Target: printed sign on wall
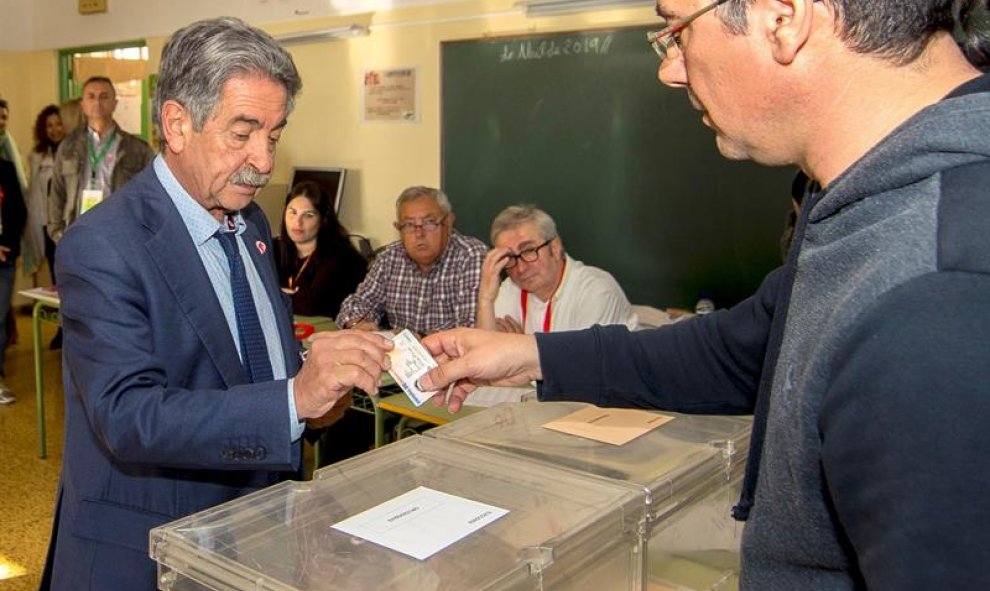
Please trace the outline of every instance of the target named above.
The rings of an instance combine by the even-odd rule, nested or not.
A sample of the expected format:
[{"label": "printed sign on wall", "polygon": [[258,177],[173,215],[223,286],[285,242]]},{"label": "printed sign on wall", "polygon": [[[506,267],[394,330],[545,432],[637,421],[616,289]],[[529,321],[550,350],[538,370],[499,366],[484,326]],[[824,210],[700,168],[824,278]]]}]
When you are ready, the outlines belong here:
[{"label": "printed sign on wall", "polygon": [[417,100],[416,73],[415,68],[366,70],[363,78],[362,113],[364,122],[417,122],[419,117]]}]

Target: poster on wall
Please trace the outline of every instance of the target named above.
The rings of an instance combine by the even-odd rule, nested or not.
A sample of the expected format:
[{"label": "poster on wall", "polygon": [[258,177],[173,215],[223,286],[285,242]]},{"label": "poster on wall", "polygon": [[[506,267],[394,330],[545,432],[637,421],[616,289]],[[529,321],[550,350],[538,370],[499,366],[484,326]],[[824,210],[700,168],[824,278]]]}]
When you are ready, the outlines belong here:
[{"label": "poster on wall", "polygon": [[416,68],[402,68],[400,69],[386,69],[366,70],[363,77],[362,114],[363,122],[417,122],[419,118]]}]

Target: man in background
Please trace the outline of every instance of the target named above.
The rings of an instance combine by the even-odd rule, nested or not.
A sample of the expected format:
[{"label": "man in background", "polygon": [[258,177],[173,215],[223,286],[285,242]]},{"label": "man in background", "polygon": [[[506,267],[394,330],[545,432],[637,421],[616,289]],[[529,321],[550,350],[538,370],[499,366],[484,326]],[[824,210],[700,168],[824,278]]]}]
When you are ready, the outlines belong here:
[{"label": "man in background", "polygon": [[970,63],[952,35],[964,31],[968,56],[987,56],[986,2],[941,0],[658,0],[662,29],[647,36],[661,60],[658,75],[664,84],[685,89],[724,156],[775,165],[796,164],[822,187],[806,197],[787,263],[769,275],[755,295],[732,308],[659,329],[631,332],[620,326],[599,326],[585,331],[524,335],[462,330],[432,335],[423,341],[442,364],[420,383],[431,391],[456,382],[449,408],[457,411],[465,395],[481,383],[514,384],[538,379],[540,400],[581,400],[603,406],[655,407],[694,413],[755,413],[743,495],[733,515],[747,521],[742,540],[741,588],[746,591],[895,589],[910,590],[986,588],[990,543],[990,505],[977,501],[990,489],[990,447],[985,418],[990,415],[990,122],[990,78]]},{"label": "man in background", "polygon": [[[587,328],[594,325],[623,324],[633,331],[637,326],[637,317],[621,288],[609,273],[571,258],[565,251],[554,220],[545,212],[533,206],[510,206],[497,215],[491,226],[492,247],[484,260],[479,290],[476,328],[529,334]],[[535,393],[531,385],[523,388],[507,388],[487,387],[474,392],[467,403],[473,406],[489,406],[503,402],[517,402],[534,398]],[[504,271],[507,276],[503,281],[500,274]]]},{"label": "man in background", "polygon": [[87,124],[69,133],[61,143],[56,154],[52,191],[49,203],[47,228],[50,237],[57,243],[66,229],[79,216],[125,185],[151,161],[154,153],[143,140],[122,130],[113,118],[117,103],[116,92],[111,80],[105,77],[91,77],[83,84],[81,106]]},{"label": "man in background", "polygon": [[[544,211],[533,206],[510,206],[497,215],[491,226],[492,248],[484,259],[479,291],[476,328],[529,334],[557,330],[572,330],[597,325],[622,324],[633,330],[637,325],[636,317],[622,289],[609,273],[571,258],[565,251],[554,220]],[[504,270],[508,277],[501,281],[500,273]]]},{"label": "man in background", "polygon": [[56,256],[64,338],[65,444],[53,537],[42,588],[60,590],[155,589],[157,564],[147,555],[150,529],[270,485],[300,469],[300,438],[307,425],[328,425],[344,411],[352,387],[375,393],[390,342],[378,335],[348,330],[318,335],[302,363],[285,295],[279,289],[268,222],[254,199],[272,171],[276,148],[302,83],[290,55],[267,34],[233,18],[196,22],[174,33],[163,49],[153,112],[161,137],[161,155],[122,189],[71,224],[59,244]]},{"label": "man in background", "polygon": [[15,171],[17,180],[20,185],[22,194],[27,192],[27,181],[21,156],[13,137],[7,130],[10,112],[8,100],[0,98],[0,160],[5,160],[12,163]]},{"label": "man in background", "polygon": [[16,260],[21,250],[21,237],[27,214],[25,202],[13,163],[5,160],[0,160],[0,405],[6,405],[15,402],[16,398],[5,382],[5,352],[9,342],[8,323],[14,321],[13,315],[8,313],[13,292],[15,279]]},{"label": "man in background", "polygon": [[454,327],[474,325],[481,265],[487,249],[483,242],[473,237],[465,236],[454,230],[455,215],[447,196],[438,189],[414,185],[404,190],[396,201],[397,220],[394,225],[402,240],[387,245],[377,256],[367,276],[354,293],[343,301],[336,322],[338,327],[368,330],[388,329],[399,330],[407,328],[420,335]]}]

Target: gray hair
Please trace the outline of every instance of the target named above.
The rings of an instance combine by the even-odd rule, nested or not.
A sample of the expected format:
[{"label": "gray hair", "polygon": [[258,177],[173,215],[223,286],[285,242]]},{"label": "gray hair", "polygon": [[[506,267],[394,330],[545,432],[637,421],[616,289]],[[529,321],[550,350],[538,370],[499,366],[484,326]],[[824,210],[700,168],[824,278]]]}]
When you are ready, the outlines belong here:
[{"label": "gray hair", "polygon": [[[835,14],[837,34],[850,49],[858,53],[876,56],[897,65],[909,64],[919,57],[935,34],[941,31],[952,33],[956,24],[956,19],[965,24],[970,15],[984,0],[822,0]],[[744,34],[747,29],[747,8],[756,0],[729,0],[727,4],[719,8],[716,13],[731,33]],[[953,15],[953,8],[958,3],[957,14]]]},{"label": "gray hair", "polygon": [[[222,17],[195,22],[175,32],[167,42],[163,50],[153,104],[153,121],[161,129],[161,108],[166,101],[174,100],[181,104],[190,112],[194,130],[200,131],[219,103],[225,83],[232,78],[240,76],[260,75],[282,85],[287,93],[287,114],[293,110],[295,97],[301,89],[302,82],[291,56],[268,34],[234,17]],[[165,134],[161,133],[161,147],[165,145]]]},{"label": "gray hair", "polygon": [[558,236],[556,225],[551,216],[544,211],[532,205],[515,205],[508,207],[498,214],[492,222],[490,234],[491,243],[494,244],[498,235],[505,231],[513,229],[527,223],[532,223],[539,231],[543,240],[549,240]]},{"label": "gray hair", "polygon": [[449,199],[444,192],[438,189],[424,186],[413,186],[407,188],[400,194],[395,203],[396,211],[396,216],[398,219],[399,210],[404,203],[420,197],[428,197],[433,199],[439,206],[445,215],[450,213],[452,209]]}]

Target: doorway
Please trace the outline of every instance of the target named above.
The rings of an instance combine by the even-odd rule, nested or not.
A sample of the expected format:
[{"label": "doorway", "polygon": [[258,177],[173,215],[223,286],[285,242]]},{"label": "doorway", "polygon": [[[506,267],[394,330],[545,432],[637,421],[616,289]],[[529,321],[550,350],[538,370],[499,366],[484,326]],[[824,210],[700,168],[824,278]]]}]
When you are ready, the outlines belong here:
[{"label": "doorway", "polygon": [[64,101],[81,96],[82,84],[92,76],[104,76],[113,81],[116,91],[118,104],[113,117],[123,130],[141,137],[146,141],[152,140],[150,114],[150,84],[148,68],[149,54],[145,40],[140,40],[108,45],[92,46],[59,50],[60,101]]}]

